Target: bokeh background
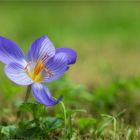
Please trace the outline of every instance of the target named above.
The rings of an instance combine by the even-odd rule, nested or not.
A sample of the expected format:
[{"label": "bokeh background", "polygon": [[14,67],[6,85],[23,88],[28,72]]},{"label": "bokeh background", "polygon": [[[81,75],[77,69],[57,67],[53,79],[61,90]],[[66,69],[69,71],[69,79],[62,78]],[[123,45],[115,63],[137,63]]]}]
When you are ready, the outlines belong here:
[{"label": "bokeh background", "polygon": [[54,43],[56,47],[70,47],[76,50],[78,54],[78,58],[76,64],[67,74],[70,79],[76,83],[90,85],[103,84],[109,81],[112,76],[119,76],[128,77],[138,75],[140,70],[139,61],[139,50],[140,42],[139,44],[140,32],[140,17],[139,4],[131,2],[125,3],[118,2],[113,3],[95,2],[54,2],[4,2],[0,6],[0,29],[1,35],[11,39],[18,43],[23,50],[27,52],[27,50],[32,41],[42,35],[46,35],[51,38]]},{"label": "bokeh background", "polygon": [[[87,116],[95,116],[101,113],[110,113],[120,111],[126,108],[127,112],[125,116],[127,122],[131,123],[131,118],[136,119],[137,123],[139,120],[140,92],[140,82],[139,78],[140,72],[140,3],[128,1],[121,2],[97,2],[99,1],[91,2],[68,2],[64,1],[58,2],[59,1],[51,2],[40,1],[32,2],[0,2],[0,35],[8,38],[18,43],[21,48],[27,53],[28,48],[33,41],[42,35],[47,35],[52,41],[56,47],[69,47],[75,49],[78,55],[76,64],[71,67],[64,77],[55,82],[47,84],[56,97],[63,93],[64,97],[63,100],[65,104],[71,108],[82,108],[88,110]],[[4,65],[0,64],[1,67],[0,72],[0,94],[1,106],[11,106],[11,101],[22,100],[26,87],[21,87],[8,80],[3,71]]]}]

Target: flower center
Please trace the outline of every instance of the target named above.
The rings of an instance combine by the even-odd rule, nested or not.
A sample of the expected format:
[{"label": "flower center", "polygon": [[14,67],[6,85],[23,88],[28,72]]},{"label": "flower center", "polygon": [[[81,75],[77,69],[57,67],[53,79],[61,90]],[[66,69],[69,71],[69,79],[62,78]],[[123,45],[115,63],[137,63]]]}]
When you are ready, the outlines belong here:
[{"label": "flower center", "polygon": [[45,77],[45,73],[48,73],[46,74],[50,76],[48,77],[52,77],[53,75],[50,70],[46,67],[45,66],[46,63],[44,64],[42,59],[40,58],[36,61],[38,62],[33,62],[31,61],[28,63],[24,69],[26,72],[31,78],[34,82],[39,82],[43,81],[44,77]]}]

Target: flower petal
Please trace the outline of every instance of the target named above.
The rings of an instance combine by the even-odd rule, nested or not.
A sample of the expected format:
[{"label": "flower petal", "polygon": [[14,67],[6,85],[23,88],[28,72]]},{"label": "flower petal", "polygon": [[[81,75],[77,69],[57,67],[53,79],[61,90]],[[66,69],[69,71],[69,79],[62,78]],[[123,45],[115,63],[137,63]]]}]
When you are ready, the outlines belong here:
[{"label": "flower petal", "polygon": [[53,44],[49,39],[48,37],[44,36],[43,36],[39,38],[32,43],[30,48],[29,49],[27,56],[27,61],[34,61],[32,60],[36,61],[39,59],[37,58],[47,59],[53,57],[55,54],[55,49]]},{"label": "flower petal", "polygon": [[47,106],[52,106],[56,104],[61,100],[62,96],[61,96],[56,100],[54,100],[52,96],[51,95],[51,94],[46,86],[38,83],[34,83],[32,86],[32,92],[34,96],[38,102]]},{"label": "flower petal", "polygon": [[47,62],[46,67],[45,65],[46,70],[44,82],[50,82],[57,79],[62,75],[63,75],[66,70],[68,69],[67,60],[67,55],[64,53],[59,53],[57,54]]},{"label": "flower petal", "polygon": [[74,49],[66,48],[57,48],[56,51],[56,53],[60,53],[61,52],[66,53],[68,61],[68,64],[74,64],[76,61],[77,55],[76,51],[72,50]]},{"label": "flower petal", "polygon": [[0,37],[0,62],[1,60],[4,64],[8,64],[12,62],[25,63],[24,56],[24,55],[22,51],[15,42],[12,41],[8,39],[1,36]]},{"label": "flower petal", "polygon": [[5,73],[10,80],[17,84],[22,85],[29,85],[33,83],[33,82],[30,78],[25,71],[23,66],[21,64],[15,63],[11,63],[5,66]]}]

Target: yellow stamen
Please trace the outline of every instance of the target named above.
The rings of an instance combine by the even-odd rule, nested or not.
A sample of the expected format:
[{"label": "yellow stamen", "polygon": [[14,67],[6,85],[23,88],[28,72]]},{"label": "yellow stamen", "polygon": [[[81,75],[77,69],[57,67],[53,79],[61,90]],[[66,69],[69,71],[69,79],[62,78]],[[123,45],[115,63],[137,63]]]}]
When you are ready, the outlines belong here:
[{"label": "yellow stamen", "polygon": [[[45,70],[46,72],[47,74],[48,72],[49,77],[53,77],[54,76],[48,68],[45,68],[45,64],[47,64],[42,62],[44,61],[40,58],[39,58],[36,63],[34,67],[32,68],[31,69],[30,64],[34,63],[33,62],[29,62],[24,69],[27,73],[32,79],[33,81],[38,82],[43,81],[44,75],[43,77],[43,72],[41,71]],[[28,68],[29,66],[29,70]]]},{"label": "yellow stamen", "polygon": [[40,72],[43,70],[44,66],[41,59],[38,59],[37,63],[36,64],[32,73],[32,76],[31,76],[34,81],[37,81],[42,77]]},{"label": "yellow stamen", "polygon": [[42,70],[44,67],[44,66],[41,59],[39,59],[36,64],[34,70],[34,75],[38,75]]}]

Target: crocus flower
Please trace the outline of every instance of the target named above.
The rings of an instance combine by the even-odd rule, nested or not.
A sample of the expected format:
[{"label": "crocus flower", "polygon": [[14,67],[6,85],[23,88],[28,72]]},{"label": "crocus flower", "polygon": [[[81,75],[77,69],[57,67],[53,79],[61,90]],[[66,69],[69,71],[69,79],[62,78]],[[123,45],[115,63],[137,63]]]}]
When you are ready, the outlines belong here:
[{"label": "crocus flower", "polygon": [[4,37],[0,36],[0,61],[4,63],[6,65],[5,68],[5,73],[10,80],[17,84],[25,86],[31,85],[32,89],[32,93],[38,102],[47,106],[52,106],[56,104],[61,100],[62,96],[61,96],[56,100],[54,100],[51,94],[46,86],[41,83],[47,82],[51,82],[57,79],[61,76],[68,70],[69,66],[70,65],[75,63],[76,62],[76,58],[77,56],[75,51],[69,48],[57,48],[56,50],[53,44],[48,37],[44,36],[42,36],[36,40],[32,43],[27,54],[26,61],[24,58],[24,54],[21,49],[20,49],[16,43]]}]

